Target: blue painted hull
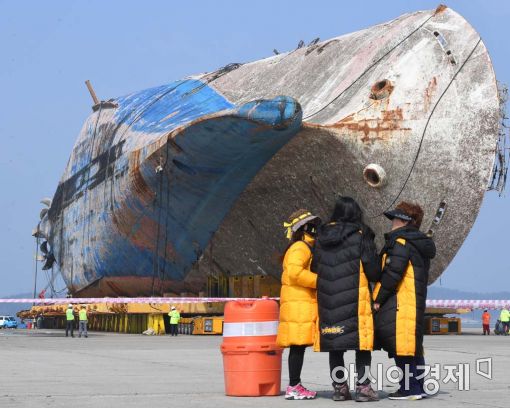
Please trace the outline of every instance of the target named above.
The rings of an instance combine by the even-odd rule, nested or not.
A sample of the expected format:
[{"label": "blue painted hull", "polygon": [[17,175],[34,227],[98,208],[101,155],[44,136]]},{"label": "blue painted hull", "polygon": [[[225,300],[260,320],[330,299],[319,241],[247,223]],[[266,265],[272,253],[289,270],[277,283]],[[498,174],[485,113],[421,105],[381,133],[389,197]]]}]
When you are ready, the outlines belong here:
[{"label": "blue painted hull", "polygon": [[337,193],[357,199],[381,246],[388,224],[382,213],[402,200],[418,202],[424,210],[423,230],[433,236],[439,251],[430,268],[429,283],[438,278],[458,251],[475,220],[491,176],[500,125],[500,107],[495,75],[485,46],[469,23],[452,10],[441,6],[437,9],[407,14],[390,22],[243,65],[233,64],[217,71],[97,104],[84,125],[48,212],[43,216],[36,234],[46,239],[50,247],[47,263],[54,257],[71,292],[84,296],[123,295],[133,296],[204,291],[207,277],[223,282],[243,276],[264,275],[278,279],[281,272],[280,256],[286,245],[281,224],[293,210],[306,207],[327,220]]},{"label": "blue painted hull", "polygon": [[97,110],[87,121],[72,154],[65,177],[59,186],[48,214],[52,226],[49,243],[67,285],[75,293],[111,293],[121,295],[148,295],[189,290],[183,282],[191,267],[199,259],[214,233],[240,193],[270,158],[299,131],[301,124],[301,107],[292,98],[280,97],[270,100],[255,101],[236,107],[204,83],[196,80],[186,80],[109,101],[115,107]]}]

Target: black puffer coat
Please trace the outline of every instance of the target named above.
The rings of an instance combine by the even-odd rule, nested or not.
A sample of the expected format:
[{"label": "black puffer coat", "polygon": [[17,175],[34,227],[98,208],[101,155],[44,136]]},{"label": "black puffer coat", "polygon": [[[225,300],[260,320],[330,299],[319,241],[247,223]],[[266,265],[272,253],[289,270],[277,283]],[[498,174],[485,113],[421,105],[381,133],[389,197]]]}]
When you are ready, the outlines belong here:
[{"label": "black puffer coat", "polygon": [[317,288],[318,310],[318,334],[313,348],[317,351],[346,350],[372,350],[374,336],[371,297],[369,281],[378,281],[380,274],[380,262],[374,242],[374,235],[371,230],[358,224],[348,223],[330,223],[319,228],[314,254],[312,269],[318,273]]},{"label": "black puffer coat", "polygon": [[386,241],[385,246],[382,251],[383,270],[381,276],[381,280],[374,289],[375,303],[381,304],[379,312],[375,314],[376,343],[393,356],[423,356],[424,315],[426,303],[428,277],[430,261],[435,255],[436,250],[434,241],[414,227],[407,226],[393,231],[385,235]]}]

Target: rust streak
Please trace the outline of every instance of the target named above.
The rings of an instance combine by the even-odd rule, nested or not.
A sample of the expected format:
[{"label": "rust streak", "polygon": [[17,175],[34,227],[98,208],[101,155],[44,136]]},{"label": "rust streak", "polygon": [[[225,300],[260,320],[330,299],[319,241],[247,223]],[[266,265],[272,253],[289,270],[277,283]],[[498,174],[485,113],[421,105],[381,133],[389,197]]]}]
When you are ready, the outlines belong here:
[{"label": "rust streak", "polygon": [[439,4],[434,13],[434,15],[440,14],[441,13],[447,9],[448,7],[446,5],[442,4]]},{"label": "rust streak", "polygon": [[393,110],[381,111],[382,118],[364,118],[356,121],[354,114],[349,115],[338,122],[328,127],[339,129],[343,129],[360,134],[360,141],[366,144],[371,144],[377,141],[389,141],[394,134],[397,133],[411,130],[410,128],[402,127],[401,122],[403,119],[403,113],[401,108],[397,108]]},{"label": "rust streak", "polygon": [[391,121],[402,121],[403,119],[403,113],[401,108],[397,108],[394,110],[390,110],[384,111],[382,112],[383,116],[383,120],[384,122]]},{"label": "rust streak", "polygon": [[433,77],[425,90],[424,95],[424,111],[426,112],[429,110],[432,96],[434,95],[437,88],[437,78]]},{"label": "rust streak", "polygon": [[[147,216],[138,217],[136,213],[125,206],[123,206],[114,213],[113,221],[117,228],[118,232],[128,238],[131,244],[142,250],[147,250],[155,252],[157,250],[156,245],[157,241],[156,237],[157,231],[157,222]],[[166,254],[165,259],[170,260],[174,260],[177,258],[177,254],[172,244],[167,243],[166,249],[160,248],[158,253],[162,256]]]},{"label": "rust streak", "polygon": [[139,165],[140,161],[140,150],[136,150],[131,154],[130,159],[129,172],[130,172],[132,187],[133,191],[140,200],[146,205],[152,202],[156,197],[155,193],[147,184],[140,171]]}]

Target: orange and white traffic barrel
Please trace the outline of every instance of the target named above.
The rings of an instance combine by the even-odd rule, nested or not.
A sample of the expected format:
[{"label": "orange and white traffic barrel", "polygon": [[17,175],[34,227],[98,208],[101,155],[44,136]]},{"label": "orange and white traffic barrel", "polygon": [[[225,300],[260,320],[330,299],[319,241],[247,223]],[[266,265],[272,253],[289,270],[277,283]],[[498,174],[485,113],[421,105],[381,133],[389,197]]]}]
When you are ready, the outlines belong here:
[{"label": "orange and white traffic barrel", "polygon": [[279,307],[275,300],[263,299],[253,301],[235,301],[229,302],[225,305],[224,316],[223,341],[221,347],[223,357],[225,384],[225,393],[229,396],[273,396],[280,395],[281,383],[282,349],[277,346],[276,339],[279,320]]}]

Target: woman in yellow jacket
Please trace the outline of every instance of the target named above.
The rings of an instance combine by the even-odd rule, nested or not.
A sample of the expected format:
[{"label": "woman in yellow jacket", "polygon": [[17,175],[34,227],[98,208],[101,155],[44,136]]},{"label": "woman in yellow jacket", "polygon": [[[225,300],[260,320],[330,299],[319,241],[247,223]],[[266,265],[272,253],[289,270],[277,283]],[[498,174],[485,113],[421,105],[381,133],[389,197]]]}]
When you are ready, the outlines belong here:
[{"label": "woman in yellow jacket", "polygon": [[315,235],[320,219],[305,210],[298,210],[292,214],[284,225],[287,229],[287,237],[290,243],[284,255],[283,263],[282,284],[280,299],[280,322],[278,331],[277,342],[280,347],[289,347],[289,385],[286,390],[285,399],[292,400],[315,399],[316,392],[308,390],[301,385],[301,373],[306,346],[313,345],[316,329],[317,310],[316,289],[317,275],[310,270]]}]

